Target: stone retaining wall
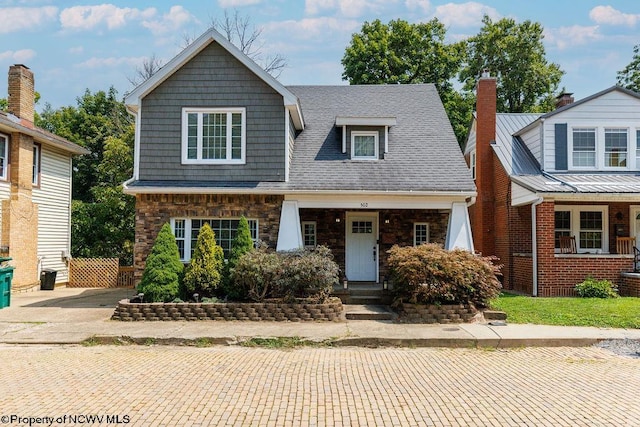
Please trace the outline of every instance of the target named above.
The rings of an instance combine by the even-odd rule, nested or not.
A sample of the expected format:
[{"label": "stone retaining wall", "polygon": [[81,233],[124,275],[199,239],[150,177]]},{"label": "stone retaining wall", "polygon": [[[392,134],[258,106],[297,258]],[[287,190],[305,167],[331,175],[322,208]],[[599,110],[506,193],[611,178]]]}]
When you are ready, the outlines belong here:
[{"label": "stone retaining wall", "polygon": [[399,316],[398,321],[404,323],[425,323],[432,324],[439,323],[444,324],[470,322],[478,312],[473,305],[468,304],[444,305],[425,305],[403,304],[399,308]]},{"label": "stone retaining wall", "polygon": [[332,298],[328,303],[322,304],[300,303],[289,304],[281,303],[147,303],[131,303],[127,300],[120,300],[111,320],[134,321],[209,320],[225,321],[232,320],[267,321],[342,321],[343,306],[339,298]]}]

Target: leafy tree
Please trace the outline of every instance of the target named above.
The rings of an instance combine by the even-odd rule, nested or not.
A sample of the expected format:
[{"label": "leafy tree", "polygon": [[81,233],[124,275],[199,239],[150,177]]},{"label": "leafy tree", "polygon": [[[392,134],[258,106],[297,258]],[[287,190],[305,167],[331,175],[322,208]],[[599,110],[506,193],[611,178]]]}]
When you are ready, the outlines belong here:
[{"label": "leafy tree", "polygon": [[148,302],[168,302],[176,298],[178,294],[180,278],[182,274],[184,266],[180,260],[179,252],[174,235],[169,224],[165,223],[159,233],[148,257],[146,263],[141,280],[137,288],[139,292],[144,293],[144,300]]},{"label": "leafy tree", "polygon": [[468,39],[468,62],[459,75],[466,90],[472,91],[483,70],[489,70],[497,79],[497,108],[499,112],[536,112],[549,111],[554,108],[554,94],[564,73],[557,64],[547,62],[543,42],[543,26],[528,20],[518,25],[512,18],[504,18],[494,22],[487,16],[483,16],[483,26],[478,34]]},{"label": "leafy tree", "polygon": [[72,255],[78,257],[119,257],[121,265],[131,265],[133,260],[134,225],[135,221],[135,199],[123,193],[121,184],[132,176],[133,164],[134,127],[131,117],[127,114],[123,103],[117,100],[117,92],[112,87],[108,92],[100,91],[93,94],[87,90],[83,96],[77,99],[78,107],[67,106],[54,110],[47,104],[42,114],[36,122],[39,126],[90,149],[91,154],[74,159],[72,218]]},{"label": "leafy tree", "polygon": [[196,293],[201,295],[211,296],[213,292],[217,289],[221,281],[224,258],[223,249],[216,243],[215,234],[209,225],[205,223],[199,232],[196,246],[192,257],[189,264],[186,268],[184,278],[182,282],[181,293],[186,299]]},{"label": "leafy tree", "polygon": [[617,76],[617,84],[633,91],[640,92],[640,45],[635,45],[633,49],[633,54],[632,61],[622,70],[618,71]]},{"label": "leafy tree", "polygon": [[460,95],[453,88],[453,82],[465,58],[465,42],[445,43],[446,27],[435,18],[428,22],[413,24],[400,19],[385,24],[378,20],[364,23],[360,32],[353,35],[342,59],[344,70],[342,77],[351,84],[389,84],[434,83],[442,100],[459,142],[464,141],[471,118],[473,103],[468,96]]}]

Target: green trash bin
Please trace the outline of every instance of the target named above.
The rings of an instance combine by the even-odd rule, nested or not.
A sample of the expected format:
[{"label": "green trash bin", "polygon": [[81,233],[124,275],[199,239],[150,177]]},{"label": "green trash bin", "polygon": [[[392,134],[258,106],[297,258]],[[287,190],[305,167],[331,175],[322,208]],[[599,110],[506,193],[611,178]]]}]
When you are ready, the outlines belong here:
[{"label": "green trash bin", "polygon": [[0,309],[10,306],[11,288],[11,284],[13,275],[14,267],[5,264],[13,258],[4,257],[0,257]]}]

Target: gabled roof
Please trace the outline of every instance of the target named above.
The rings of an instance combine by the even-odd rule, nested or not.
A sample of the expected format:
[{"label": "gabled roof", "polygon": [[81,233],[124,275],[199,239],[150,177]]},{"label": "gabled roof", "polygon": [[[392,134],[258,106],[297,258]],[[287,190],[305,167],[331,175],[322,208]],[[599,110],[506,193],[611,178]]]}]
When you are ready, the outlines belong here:
[{"label": "gabled roof", "polygon": [[211,28],[197,39],[161,68],[155,74],[138,86],[126,96],[125,103],[131,111],[137,112],[143,98],[210,44],[214,42],[221,46],[283,97],[285,106],[289,109],[296,128],[304,129],[304,121],[298,99],[285,87],[229,41],[215,29]]},{"label": "gabled roof", "polygon": [[[306,129],[296,137],[290,173],[289,186],[297,191],[320,191],[329,190],[342,191],[431,192],[436,191],[475,194],[475,186],[437,92],[433,84],[411,85],[293,86],[287,88],[299,97],[305,113]],[[395,123],[389,126],[388,152],[381,155],[383,159],[372,161],[350,160],[350,153],[341,153],[342,130],[336,124],[336,117],[395,118]]]},{"label": "gabled roof", "polygon": [[12,114],[0,112],[0,132],[16,132],[28,135],[34,138],[35,141],[41,143],[54,147],[74,155],[82,155],[91,153],[88,150],[72,142],[38,127],[32,127],[23,125],[20,119]]}]

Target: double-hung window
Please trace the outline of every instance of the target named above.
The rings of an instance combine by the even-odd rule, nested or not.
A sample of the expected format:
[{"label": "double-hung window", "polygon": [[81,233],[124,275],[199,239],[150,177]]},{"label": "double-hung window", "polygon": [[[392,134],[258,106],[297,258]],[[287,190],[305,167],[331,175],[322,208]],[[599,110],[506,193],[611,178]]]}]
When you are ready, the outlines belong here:
[{"label": "double-hung window", "polygon": [[[228,259],[231,249],[233,241],[237,234],[237,228],[239,223],[239,219],[214,218],[172,218],[171,224],[178,247],[181,261],[189,261],[195,249],[199,232],[206,222],[209,224],[214,232],[216,243],[221,246],[224,252],[225,259]],[[255,243],[258,239],[258,221],[255,219],[248,219],[249,229]]]},{"label": "double-hung window", "polygon": [[429,224],[427,223],[417,222],[419,223],[414,223],[414,246],[418,246],[425,243],[429,243]]},{"label": "double-hung window", "polygon": [[378,160],[378,131],[351,131],[351,158],[359,160]]},{"label": "double-hung window", "polygon": [[590,167],[592,168],[596,166],[596,128],[574,128],[572,133],[573,139],[573,149],[572,158],[574,167]]},{"label": "double-hung window", "polygon": [[627,167],[627,147],[628,133],[626,128],[605,128],[604,133],[604,139],[605,143],[604,152],[604,167]]},{"label": "double-hung window", "polygon": [[305,221],[301,222],[303,242],[305,247],[313,248],[317,245],[317,241],[316,222],[314,221]]},{"label": "double-hung window", "polygon": [[183,108],[182,119],[182,164],[245,164],[246,146],[246,125],[245,120],[246,112],[245,108]]},{"label": "double-hung window", "polygon": [[636,168],[640,169],[640,130],[636,130]]},{"label": "double-hung window", "polygon": [[33,156],[32,183],[35,187],[40,185],[40,180],[41,146],[34,143],[33,148]]},{"label": "double-hung window", "polygon": [[0,134],[0,179],[7,179],[8,163],[9,143],[7,135]]},{"label": "double-hung window", "polygon": [[577,251],[580,253],[599,253],[608,252],[607,217],[608,211],[606,206],[581,206],[567,205],[567,206],[555,205],[555,248],[559,250],[560,247],[559,242],[559,236],[574,236],[576,240]]},{"label": "double-hung window", "polygon": [[476,150],[474,149],[470,154],[470,166],[472,177],[472,179],[476,180]]}]

